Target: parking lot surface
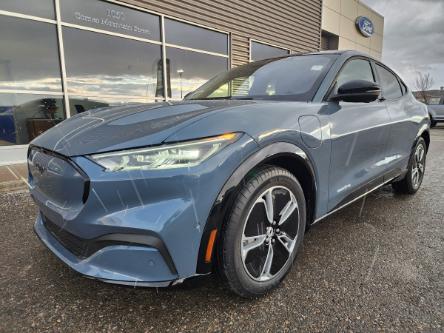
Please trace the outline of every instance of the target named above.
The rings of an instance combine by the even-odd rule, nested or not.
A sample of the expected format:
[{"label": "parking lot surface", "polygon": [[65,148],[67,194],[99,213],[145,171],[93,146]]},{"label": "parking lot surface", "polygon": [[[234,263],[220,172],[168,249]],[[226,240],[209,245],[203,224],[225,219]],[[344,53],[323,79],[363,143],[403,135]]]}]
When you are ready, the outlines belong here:
[{"label": "parking lot surface", "polygon": [[135,288],[111,285],[83,278],[59,262],[39,241],[32,230],[37,209],[25,191],[0,195],[0,243],[2,247],[0,254],[0,332],[50,331],[83,332],[112,331],[139,332],[196,332],[219,331],[233,332],[318,331],[415,331],[442,332],[444,328],[444,126],[433,130],[432,139],[423,186],[415,196],[394,196],[389,185],[383,188],[326,219],[312,228],[305,236],[304,244],[292,270],[280,288],[265,297],[255,300],[243,300],[233,295],[218,278],[211,276],[168,289]]}]

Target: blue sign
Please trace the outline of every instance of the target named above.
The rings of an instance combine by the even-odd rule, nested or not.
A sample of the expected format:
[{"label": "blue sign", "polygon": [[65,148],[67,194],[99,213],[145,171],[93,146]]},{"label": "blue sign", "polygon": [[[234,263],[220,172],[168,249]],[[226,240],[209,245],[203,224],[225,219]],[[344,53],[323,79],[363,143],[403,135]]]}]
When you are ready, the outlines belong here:
[{"label": "blue sign", "polygon": [[356,19],[356,26],[357,28],[364,37],[370,37],[373,35],[374,31],[374,26],[372,21],[368,18],[364,16],[361,16]]}]

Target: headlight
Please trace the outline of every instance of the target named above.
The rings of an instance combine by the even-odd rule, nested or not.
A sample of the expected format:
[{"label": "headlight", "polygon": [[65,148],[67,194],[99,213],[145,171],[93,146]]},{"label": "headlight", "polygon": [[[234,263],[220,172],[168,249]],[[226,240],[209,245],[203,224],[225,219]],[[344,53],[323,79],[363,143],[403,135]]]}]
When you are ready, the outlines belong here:
[{"label": "headlight", "polygon": [[239,133],[229,133],[218,136],[156,147],[129,150],[107,153],[90,155],[90,158],[98,164],[105,168],[106,171],[137,170],[152,170],[188,167],[196,166],[215,154],[228,145],[236,141],[240,135]]}]

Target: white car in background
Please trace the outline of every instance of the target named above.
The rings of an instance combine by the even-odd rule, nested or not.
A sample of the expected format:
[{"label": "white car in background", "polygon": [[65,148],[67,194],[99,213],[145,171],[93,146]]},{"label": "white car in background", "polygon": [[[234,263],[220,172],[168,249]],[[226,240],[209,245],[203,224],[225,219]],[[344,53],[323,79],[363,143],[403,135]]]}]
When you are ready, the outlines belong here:
[{"label": "white car in background", "polygon": [[431,127],[435,127],[436,126],[438,122],[444,122],[444,97],[441,97],[438,103],[437,104],[433,104],[427,105],[430,118],[431,122]]}]

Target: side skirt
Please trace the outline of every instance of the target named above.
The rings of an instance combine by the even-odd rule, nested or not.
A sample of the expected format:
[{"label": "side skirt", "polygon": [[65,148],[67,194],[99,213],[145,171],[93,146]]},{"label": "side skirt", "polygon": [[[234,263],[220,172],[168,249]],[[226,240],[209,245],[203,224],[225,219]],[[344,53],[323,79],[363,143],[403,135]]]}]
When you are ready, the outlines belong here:
[{"label": "side skirt", "polygon": [[313,225],[319,222],[330,215],[344,208],[362,198],[373,192],[383,186],[391,182],[400,176],[401,175],[397,175],[397,176],[392,177],[385,181],[374,187],[362,194],[343,204],[336,208],[335,208],[326,214],[320,217],[314,221],[311,225]]}]

